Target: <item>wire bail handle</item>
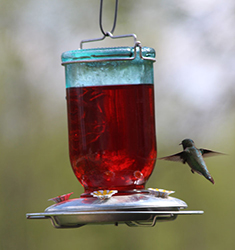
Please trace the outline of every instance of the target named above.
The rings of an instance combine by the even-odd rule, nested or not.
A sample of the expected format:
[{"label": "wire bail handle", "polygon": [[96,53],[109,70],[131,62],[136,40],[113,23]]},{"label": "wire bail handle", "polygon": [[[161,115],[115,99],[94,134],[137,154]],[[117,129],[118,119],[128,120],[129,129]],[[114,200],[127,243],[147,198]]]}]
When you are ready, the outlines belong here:
[{"label": "wire bail handle", "polygon": [[103,35],[103,37],[99,38],[90,39],[82,40],[80,43],[80,49],[82,49],[83,43],[94,42],[103,40],[108,36],[113,39],[125,38],[129,37],[133,37],[134,41],[134,47],[136,47],[137,43],[137,41],[139,45],[141,43],[139,42],[137,40],[137,36],[134,34],[130,34],[115,36],[113,34],[114,30],[115,30],[117,18],[118,6],[118,0],[116,0],[115,4],[115,8],[114,17],[113,26],[111,30],[112,31],[105,31],[102,24],[103,5],[103,4],[103,0],[100,0],[100,5],[99,20],[99,24],[101,32]]},{"label": "wire bail handle", "polygon": [[[137,41],[137,36],[134,34],[129,34],[114,36],[113,33],[115,29],[116,25],[118,8],[118,0],[116,0],[115,4],[115,8],[113,26],[111,30],[112,31],[105,31],[102,24],[103,5],[103,0],[100,0],[100,4],[99,23],[100,29],[104,37],[91,39],[82,40],[80,43],[80,48],[78,49],[82,49],[84,43],[94,42],[104,40],[107,36],[111,38],[112,39],[116,39],[132,37],[134,40],[134,56],[129,58],[129,60],[132,60],[136,58],[137,51],[137,47],[139,47],[139,55],[141,59],[145,60],[156,61],[156,59],[147,57],[144,57],[142,54],[142,49],[141,42],[139,41]],[[113,59],[116,60],[122,60],[122,58],[118,58],[120,59]],[[105,59],[101,61],[105,61],[107,59]],[[64,63],[62,64],[66,64],[68,63]],[[97,60],[100,61],[102,60]]]}]

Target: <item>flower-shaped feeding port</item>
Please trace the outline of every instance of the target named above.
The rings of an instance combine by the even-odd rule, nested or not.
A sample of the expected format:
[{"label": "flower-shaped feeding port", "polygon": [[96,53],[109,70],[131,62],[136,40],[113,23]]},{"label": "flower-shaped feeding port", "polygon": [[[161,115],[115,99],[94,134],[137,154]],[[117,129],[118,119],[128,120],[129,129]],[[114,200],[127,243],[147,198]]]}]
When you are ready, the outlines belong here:
[{"label": "flower-shaped feeding port", "polygon": [[74,193],[72,192],[67,194],[66,194],[55,197],[48,200],[49,202],[51,200],[55,202],[56,203],[58,203],[69,200],[70,196]]},{"label": "flower-shaped feeding port", "polygon": [[148,188],[149,193],[155,196],[156,197],[167,198],[170,194],[175,193],[175,191],[171,191],[163,189],[155,188]]},{"label": "flower-shaped feeding port", "polygon": [[99,191],[95,191],[91,193],[92,196],[97,198],[103,200],[111,198],[114,194],[118,192],[117,190],[97,190]]}]

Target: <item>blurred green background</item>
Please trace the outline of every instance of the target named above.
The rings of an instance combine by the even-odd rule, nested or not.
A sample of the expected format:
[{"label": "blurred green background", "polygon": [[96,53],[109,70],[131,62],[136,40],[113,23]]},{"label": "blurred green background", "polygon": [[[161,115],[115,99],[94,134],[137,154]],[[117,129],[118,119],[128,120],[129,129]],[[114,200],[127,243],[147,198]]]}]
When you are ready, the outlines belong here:
[{"label": "blurred green background", "polygon": [[[117,25],[114,35],[136,33],[143,45],[155,48],[157,52],[157,61],[155,65],[155,85],[158,156],[160,157],[181,151],[179,144],[183,138],[193,138],[198,147],[203,147],[226,153],[229,155],[205,159],[207,165],[215,181],[215,186],[201,176],[191,174],[190,169],[183,164],[157,161],[156,167],[146,187],[157,187],[176,191],[174,196],[187,202],[189,210],[205,210],[205,215],[180,216],[173,222],[158,223],[152,228],[130,228],[124,225],[87,226],[77,229],[58,230],[53,228],[48,220],[26,220],[25,214],[31,212],[41,212],[53,203],[46,200],[52,197],[74,191],[72,198],[78,197],[84,191],[71,170],[68,155],[67,123],[65,95],[64,69],[60,64],[60,56],[62,52],[78,48],[82,39],[102,37],[98,26],[99,8],[99,1],[86,0],[39,0],[0,0],[0,80],[0,153],[0,198],[0,249],[27,249],[31,250],[46,249],[210,249],[235,249],[235,219],[233,215],[235,207],[234,187],[235,133],[234,127],[235,117],[235,11],[235,2],[231,0],[222,1],[204,0],[159,0],[120,0]],[[104,26],[106,30],[111,28],[115,1],[104,1]],[[107,38],[103,43],[85,45],[86,48],[100,46],[132,45],[132,40],[118,41],[111,41]]]}]

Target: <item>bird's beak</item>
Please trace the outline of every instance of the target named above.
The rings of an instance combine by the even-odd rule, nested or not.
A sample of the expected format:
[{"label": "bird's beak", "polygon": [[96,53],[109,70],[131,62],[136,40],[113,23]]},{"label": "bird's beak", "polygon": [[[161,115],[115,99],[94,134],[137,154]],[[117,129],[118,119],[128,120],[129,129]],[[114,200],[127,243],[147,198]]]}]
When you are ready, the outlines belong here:
[{"label": "bird's beak", "polygon": [[178,145],[182,145],[182,141],[181,143]]}]

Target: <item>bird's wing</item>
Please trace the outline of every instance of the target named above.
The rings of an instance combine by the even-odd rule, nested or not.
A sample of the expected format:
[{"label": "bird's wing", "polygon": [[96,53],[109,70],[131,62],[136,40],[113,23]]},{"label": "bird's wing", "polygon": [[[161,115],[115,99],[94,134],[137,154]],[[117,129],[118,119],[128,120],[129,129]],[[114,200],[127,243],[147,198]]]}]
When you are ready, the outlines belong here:
[{"label": "bird's wing", "polygon": [[184,163],[185,163],[185,160],[184,153],[182,150],[182,152],[172,155],[164,157],[158,158],[161,160],[177,161]]},{"label": "bird's wing", "polygon": [[224,153],[220,153],[220,152],[213,151],[206,149],[198,149],[200,150],[202,155],[204,156],[202,157],[208,157],[218,155],[226,155]]}]

